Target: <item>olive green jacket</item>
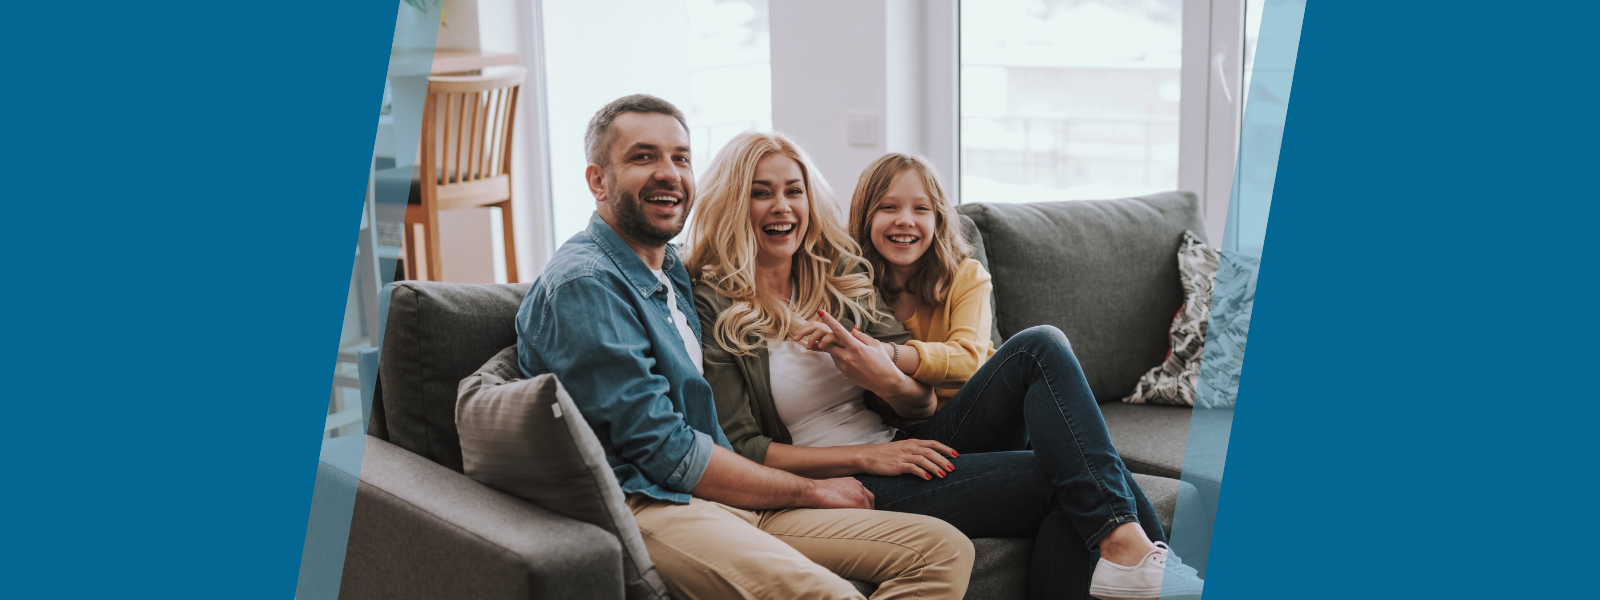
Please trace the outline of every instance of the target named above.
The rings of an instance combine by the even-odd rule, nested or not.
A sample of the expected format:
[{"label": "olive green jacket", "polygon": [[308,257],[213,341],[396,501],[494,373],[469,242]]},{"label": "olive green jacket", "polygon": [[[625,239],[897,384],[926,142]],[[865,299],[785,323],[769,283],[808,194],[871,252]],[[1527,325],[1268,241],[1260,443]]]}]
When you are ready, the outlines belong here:
[{"label": "olive green jacket", "polygon": [[[792,444],[792,437],[782,422],[773,399],[768,354],[764,344],[749,355],[734,355],[715,341],[714,326],[719,314],[731,306],[733,301],[698,281],[694,286],[694,303],[701,322],[704,374],[712,389],[719,421],[728,441],[739,454],[757,463],[763,463],[769,446],[773,442]],[[834,315],[845,328],[859,327],[863,333],[881,341],[904,344],[913,337],[879,299],[876,307],[880,316],[879,322],[855,323],[844,315]],[[868,392],[866,405],[882,416],[886,423],[900,427],[916,424],[897,416],[885,401]]]}]

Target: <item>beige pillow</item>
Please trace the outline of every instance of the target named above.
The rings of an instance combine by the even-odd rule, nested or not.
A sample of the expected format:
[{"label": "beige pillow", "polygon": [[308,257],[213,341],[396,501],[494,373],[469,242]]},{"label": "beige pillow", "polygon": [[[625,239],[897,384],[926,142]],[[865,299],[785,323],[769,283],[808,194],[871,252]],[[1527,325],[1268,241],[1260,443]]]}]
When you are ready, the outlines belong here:
[{"label": "beige pillow", "polygon": [[553,374],[523,380],[518,365],[515,345],[498,353],[459,385],[455,421],[460,435],[465,473],[475,480],[571,518],[598,526],[616,535],[622,544],[626,598],[667,600],[668,594],[645,548],[636,523],[598,441],[573,402]]}]

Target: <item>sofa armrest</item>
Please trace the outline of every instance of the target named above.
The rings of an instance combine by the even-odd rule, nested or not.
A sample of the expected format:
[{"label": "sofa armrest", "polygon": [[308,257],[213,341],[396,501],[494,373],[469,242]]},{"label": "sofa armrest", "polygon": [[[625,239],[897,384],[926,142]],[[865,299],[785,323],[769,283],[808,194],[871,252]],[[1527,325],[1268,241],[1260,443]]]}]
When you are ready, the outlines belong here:
[{"label": "sofa armrest", "polygon": [[326,443],[320,468],[342,471],[337,478],[352,482],[359,463],[359,476],[339,595],[340,599],[471,598],[496,599],[623,599],[621,542],[601,528],[573,520],[485,486],[469,478],[372,436],[351,436],[346,449]]}]

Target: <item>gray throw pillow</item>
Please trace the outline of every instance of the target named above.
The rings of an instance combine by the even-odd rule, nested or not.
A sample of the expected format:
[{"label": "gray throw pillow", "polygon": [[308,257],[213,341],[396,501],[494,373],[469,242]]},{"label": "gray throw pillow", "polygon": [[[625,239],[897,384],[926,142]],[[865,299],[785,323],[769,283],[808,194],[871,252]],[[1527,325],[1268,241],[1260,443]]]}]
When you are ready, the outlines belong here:
[{"label": "gray throw pillow", "polygon": [[622,544],[626,597],[630,599],[668,599],[668,595],[644,545],[636,523],[598,441],[574,403],[552,374],[524,380],[518,365],[515,345],[498,353],[459,385],[456,413],[465,473],[475,480],[571,518],[598,526],[616,535]]}]

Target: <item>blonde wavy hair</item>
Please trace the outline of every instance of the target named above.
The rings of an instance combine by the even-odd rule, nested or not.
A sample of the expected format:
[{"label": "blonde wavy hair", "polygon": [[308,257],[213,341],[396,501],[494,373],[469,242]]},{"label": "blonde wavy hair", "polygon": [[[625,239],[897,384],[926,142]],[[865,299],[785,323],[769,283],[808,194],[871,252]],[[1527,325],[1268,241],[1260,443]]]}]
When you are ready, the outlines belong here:
[{"label": "blonde wavy hair", "polygon": [[[690,251],[685,263],[692,277],[733,301],[730,307],[719,315],[710,334],[721,347],[736,355],[749,355],[769,340],[786,338],[791,328],[825,308],[837,318],[847,315],[858,324],[877,317],[870,265],[859,254],[859,249],[844,229],[835,196],[805,152],[792,140],[780,133],[744,132],[723,146],[698,184],[698,207],[690,219],[688,238]],[[757,231],[751,223],[750,210],[754,173],[761,160],[777,154],[793,159],[800,166],[810,214],[799,248],[793,256],[794,303],[756,292]]]},{"label": "blonde wavy hair", "polygon": [[[946,300],[956,274],[962,264],[974,251],[961,229],[955,207],[946,194],[936,172],[926,159],[906,154],[890,153],[879,158],[864,170],[855,189],[851,202],[848,228],[861,250],[862,256],[871,263],[877,274],[874,284],[888,302],[892,302],[902,293],[911,293],[927,306],[941,306]],[[871,231],[873,218],[894,179],[908,170],[916,170],[925,187],[935,215],[935,230],[930,248],[916,261],[902,288],[888,286],[889,264],[873,244]]]}]

